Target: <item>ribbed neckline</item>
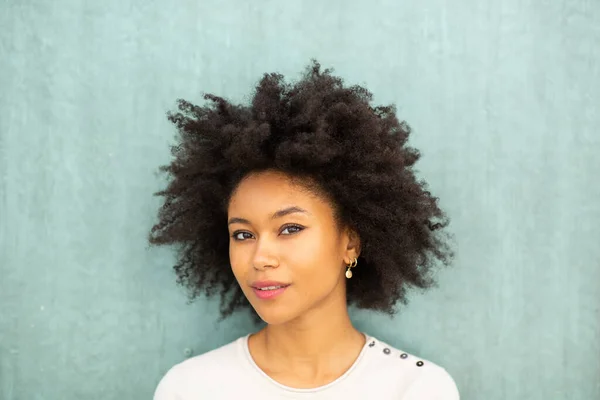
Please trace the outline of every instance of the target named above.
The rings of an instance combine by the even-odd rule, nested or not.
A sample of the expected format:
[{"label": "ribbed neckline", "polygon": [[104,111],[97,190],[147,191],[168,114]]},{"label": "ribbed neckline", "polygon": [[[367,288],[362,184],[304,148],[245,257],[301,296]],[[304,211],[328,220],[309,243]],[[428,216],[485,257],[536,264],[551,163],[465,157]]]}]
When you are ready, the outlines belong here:
[{"label": "ribbed neckline", "polygon": [[310,393],[321,392],[341,383],[343,381],[347,379],[357,369],[365,355],[369,342],[371,342],[375,339],[363,332],[361,332],[365,337],[365,343],[357,358],[350,368],[346,372],[336,379],[328,384],[313,388],[295,388],[284,385],[278,382],[265,373],[255,362],[249,350],[248,342],[250,334],[245,335],[239,339],[239,343],[242,348],[242,351],[247,361],[256,372],[262,377],[264,381],[284,391],[298,393]]}]

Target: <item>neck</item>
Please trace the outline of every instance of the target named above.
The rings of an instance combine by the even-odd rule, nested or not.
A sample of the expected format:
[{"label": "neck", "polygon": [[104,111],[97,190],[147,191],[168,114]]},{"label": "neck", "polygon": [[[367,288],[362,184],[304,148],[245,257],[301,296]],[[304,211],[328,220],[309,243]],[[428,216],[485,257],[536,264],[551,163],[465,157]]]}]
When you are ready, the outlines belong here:
[{"label": "neck", "polygon": [[273,354],[282,359],[288,359],[291,363],[295,360],[312,360],[317,361],[347,347],[348,343],[356,342],[357,337],[363,336],[352,324],[349,317],[346,313],[335,318],[330,317],[326,324],[312,324],[301,321],[293,322],[285,325],[267,326],[263,331],[262,341],[267,354]]},{"label": "neck", "polygon": [[274,373],[292,371],[296,374],[312,378],[350,367],[360,352],[365,343],[365,336],[353,326],[348,314],[344,297],[343,304],[325,306],[318,310],[313,310],[299,318],[280,325],[269,325],[257,333],[251,336],[249,345],[259,359]]}]

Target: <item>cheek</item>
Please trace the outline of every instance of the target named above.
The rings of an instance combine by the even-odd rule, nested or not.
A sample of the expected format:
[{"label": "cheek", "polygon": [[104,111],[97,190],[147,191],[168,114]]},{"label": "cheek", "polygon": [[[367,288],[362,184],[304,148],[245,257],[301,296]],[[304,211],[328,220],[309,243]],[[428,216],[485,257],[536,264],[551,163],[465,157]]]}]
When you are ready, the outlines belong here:
[{"label": "cheek", "polygon": [[244,257],[243,253],[239,247],[240,246],[234,246],[230,245],[229,254],[230,266],[235,277],[238,282],[242,280],[245,273],[244,265],[246,265],[244,261]]},{"label": "cheek", "polygon": [[296,243],[290,243],[290,247],[285,253],[287,258],[293,254],[293,259],[286,260],[292,268],[295,280],[297,278],[299,283],[314,288],[326,288],[334,285],[338,278],[340,273],[340,267],[342,259],[338,246],[332,236],[323,232],[311,232],[311,235],[307,235],[301,240],[293,241]]}]

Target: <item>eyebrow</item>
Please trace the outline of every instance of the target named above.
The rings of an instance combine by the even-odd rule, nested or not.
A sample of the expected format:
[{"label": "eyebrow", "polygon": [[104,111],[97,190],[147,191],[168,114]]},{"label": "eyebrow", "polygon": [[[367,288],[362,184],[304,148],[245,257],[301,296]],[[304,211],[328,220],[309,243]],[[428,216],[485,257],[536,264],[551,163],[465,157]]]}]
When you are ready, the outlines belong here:
[{"label": "eyebrow", "polygon": [[[277,211],[272,215],[270,219],[272,220],[283,217],[290,214],[295,213],[302,213],[307,215],[311,215],[308,211],[296,206],[291,206]],[[229,218],[228,225],[236,223],[247,224],[249,225],[251,223],[247,220],[242,218],[235,217]]]}]

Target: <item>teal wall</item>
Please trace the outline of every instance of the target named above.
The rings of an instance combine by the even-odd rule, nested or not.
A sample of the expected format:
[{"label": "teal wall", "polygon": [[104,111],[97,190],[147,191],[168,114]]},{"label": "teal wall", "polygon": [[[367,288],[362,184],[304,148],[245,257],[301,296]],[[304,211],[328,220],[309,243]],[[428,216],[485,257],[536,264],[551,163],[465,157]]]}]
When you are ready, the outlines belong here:
[{"label": "teal wall", "polygon": [[375,103],[397,103],[399,114],[415,129],[410,143],[423,151],[417,168],[450,215],[457,248],[456,265],[439,273],[440,287],[424,295],[418,292],[396,318],[353,311],[357,326],[391,344],[441,364],[454,376],[464,399],[600,400],[600,2],[589,0],[518,1],[442,0],[400,1],[147,1],[137,0],[69,1],[1,1],[0,6],[0,400],[150,399],[160,377],[173,364],[233,340],[252,329],[249,316],[237,315],[218,325],[216,300],[201,299],[188,306],[184,290],[175,285],[172,249],[148,248],[145,237],[155,218],[160,199],[152,196],[165,182],[154,172],[169,159],[175,132],[164,116],[179,97],[199,101],[202,91],[213,92],[241,102],[264,72],[278,71],[295,80],[313,56],[351,83],[364,84],[375,93]]}]

